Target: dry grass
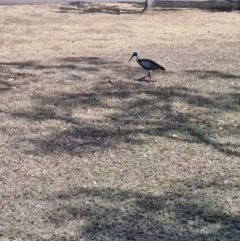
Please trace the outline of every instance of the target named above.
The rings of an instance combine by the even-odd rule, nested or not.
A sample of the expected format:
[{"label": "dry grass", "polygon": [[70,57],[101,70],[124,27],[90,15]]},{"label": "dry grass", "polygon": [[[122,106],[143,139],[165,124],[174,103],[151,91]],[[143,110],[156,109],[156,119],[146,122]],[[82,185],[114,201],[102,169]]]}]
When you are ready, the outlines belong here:
[{"label": "dry grass", "polygon": [[[240,236],[240,173],[240,119],[239,115],[240,105],[240,31],[240,16],[238,12],[214,12],[189,9],[161,10],[142,15],[138,14],[143,6],[128,4],[105,4],[107,5],[31,6],[1,7],[0,40],[1,44],[0,83],[0,168],[0,240],[47,240],[51,241],[130,240],[181,240],[185,241],[220,240],[238,241]],[[146,73],[135,63],[128,63],[128,59],[136,49],[142,57],[153,58],[167,69],[165,75],[156,72],[152,75],[155,82],[135,81]]]}]

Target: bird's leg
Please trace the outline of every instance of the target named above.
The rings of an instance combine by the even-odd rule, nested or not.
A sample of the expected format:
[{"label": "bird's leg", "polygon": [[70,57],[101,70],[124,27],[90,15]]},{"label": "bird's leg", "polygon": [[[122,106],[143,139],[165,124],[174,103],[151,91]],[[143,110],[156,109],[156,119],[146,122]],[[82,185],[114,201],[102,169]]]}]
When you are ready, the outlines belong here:
[{"label": "bird's leg", "polygon": [[148,76],[149,78],[149,74],[147,75],[142,77],[137,80],[140,81],[145,80]]},{"label": "bird's leg", "polygon": [[151,71],[148,71],[148,75],[144,76],[137,80],[139,80],[140,81],[146,79],[148,77],[149,77],[151,82]]}]

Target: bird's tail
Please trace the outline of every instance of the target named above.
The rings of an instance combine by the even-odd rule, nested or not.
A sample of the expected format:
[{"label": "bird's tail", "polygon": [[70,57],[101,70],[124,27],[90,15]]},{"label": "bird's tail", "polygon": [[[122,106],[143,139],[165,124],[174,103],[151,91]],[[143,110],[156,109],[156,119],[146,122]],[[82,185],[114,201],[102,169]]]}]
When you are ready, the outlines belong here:
[{"label": "bird's tail", "polygon": [[166,71],[164,70],[166,70],[163,66],[159,65],[159,69]]}]

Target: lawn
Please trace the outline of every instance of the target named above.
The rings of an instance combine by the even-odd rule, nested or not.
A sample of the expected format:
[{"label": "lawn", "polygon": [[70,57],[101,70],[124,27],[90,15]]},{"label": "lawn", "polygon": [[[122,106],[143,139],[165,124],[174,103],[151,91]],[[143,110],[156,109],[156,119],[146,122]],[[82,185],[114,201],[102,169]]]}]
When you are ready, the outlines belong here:
[{"label": "lawn", "polygon": [[[210,9],[157,7],[141,15],[142,3],[124,3],[86,4],[64,5],[0,6],[0,40],[1,44],[0,61],[0,233],[0,241],[16,240],[53,241],[160,241],[238,241],[240,236],[240,18],[239,11],[223,12]],[[166,68],[166,72],[156,71],[152,73],[152,82],[138,80],[147,73],[134,61],[128,62],[134,50],[138,52],[141,58],[150,58]]]}]

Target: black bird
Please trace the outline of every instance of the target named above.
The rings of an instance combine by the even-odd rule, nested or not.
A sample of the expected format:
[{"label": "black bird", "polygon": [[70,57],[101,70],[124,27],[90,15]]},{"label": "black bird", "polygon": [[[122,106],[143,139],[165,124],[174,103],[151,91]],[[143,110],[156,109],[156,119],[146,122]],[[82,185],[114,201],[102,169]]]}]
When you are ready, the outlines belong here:
[{"label": "black bird", "polygon": [[150,77],[150,81],[151,79],[151,72],[149,71],[160,69],[160,70],[164,70],[166,69],[155,62],[149,59],[139,59],[138,57],[138,53],[136,52],[134,52],[132,56],[129,60],[129,63],[134,56],[136,57],[136,62],[143,68],[147,70],[148,70],[148,75],[141,78],[142,79],[148,77]]}]

